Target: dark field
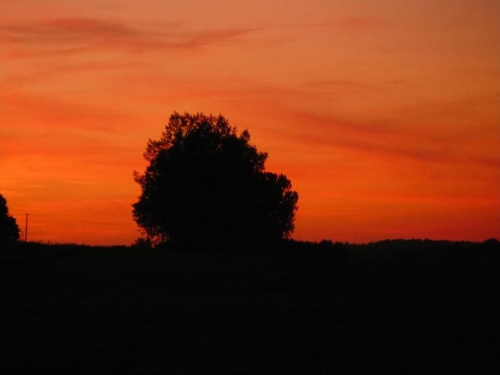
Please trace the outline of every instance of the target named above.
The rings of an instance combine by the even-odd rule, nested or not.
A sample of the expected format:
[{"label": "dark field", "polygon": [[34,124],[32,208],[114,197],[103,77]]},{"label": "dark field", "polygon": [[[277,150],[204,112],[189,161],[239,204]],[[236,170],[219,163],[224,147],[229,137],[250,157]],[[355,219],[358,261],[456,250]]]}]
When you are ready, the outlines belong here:
[{"label": "dark field", "polygon": [[404,374],[499,373],[499,331],[494,325],[499,319],[497,304],[500,282],[500,248],[497,241],[490,240],[482,244],[421,241],[387,241],[369,245],[314,244],[290,242],[282,249],[262,249],[257,253],[208,253],[162,249],[150,250],[53,245],[24,244],[0,250],[0,289],[1,327],[0,374],[41,373],[89,374],[94,373],[139,374]]}]

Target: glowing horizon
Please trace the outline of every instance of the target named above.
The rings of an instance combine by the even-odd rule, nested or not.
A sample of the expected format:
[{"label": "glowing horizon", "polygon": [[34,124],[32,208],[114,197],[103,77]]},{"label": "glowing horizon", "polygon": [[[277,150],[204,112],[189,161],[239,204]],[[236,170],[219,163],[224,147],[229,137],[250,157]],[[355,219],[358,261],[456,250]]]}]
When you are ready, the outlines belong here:
[{"label": "glowing horizon", "polygon": [[0,193],[7,199],[9,210],[23,231],[26,212],[30,214],[28,240],[111,245],[132,243],[140,234],[130,211],[140,192],[132,176],[134,170],[142,172],[146,164],[142,157],[148,138],[158,139],[172,111],[223,115],[240,131],[247,128],[258,150],[268,152],[267,171],[286,174],[299,196],[294,239],[362,243],[386,239],[418,238],[478,241],[500,237],[500,3],[496,1],[424,0],[406,1],[270,1],[260,4],[250,1],[175,1],[47,0],[42,3],[28,0],[0,4]]}]

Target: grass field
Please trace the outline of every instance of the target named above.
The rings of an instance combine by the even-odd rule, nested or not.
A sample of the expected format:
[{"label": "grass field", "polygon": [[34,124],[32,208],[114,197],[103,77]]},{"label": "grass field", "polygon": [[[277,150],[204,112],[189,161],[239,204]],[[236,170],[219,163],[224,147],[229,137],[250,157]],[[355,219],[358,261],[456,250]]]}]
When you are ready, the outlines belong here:
[{"label": "grass field", "polygon": [[499,331],[495,326],[499,319],[497,304],[500,284],[500,249],[498,241],[479,243],[458,243],[443,241],[386,241],[367,245],[323,244],[290,242],[281,248],[261,249],[255,252],[211,253],[173,249],[142,250],[128,247],[94,247],[67,245],[19,244],[0,250],[0,283],[1,333],[0,374],[42,373],[88,374],[97,372],[123,374],[404,374],[499,373]]}]

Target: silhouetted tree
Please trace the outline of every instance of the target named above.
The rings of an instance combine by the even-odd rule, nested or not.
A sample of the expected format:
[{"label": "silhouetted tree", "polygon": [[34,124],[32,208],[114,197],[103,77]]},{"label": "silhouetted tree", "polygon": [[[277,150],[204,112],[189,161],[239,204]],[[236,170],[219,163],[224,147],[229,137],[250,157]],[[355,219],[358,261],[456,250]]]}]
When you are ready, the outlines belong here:
[{"label": "silhouetted tree", "polygon": [[250,134],[246,129],[239,135],[223,116],[181,114],[173,112],[160,140],[149,140],[144,157],[149,163],[144,174],[135,173],[135,180],[142,187],[142,194],[133,206],[133,215],[135,220],[148,236],[158,242],[169,240],[175,243],[190,244],[234,244],[240,242],[277,240],[288,238],[294,229],[294,219],[297,208],[298,194],[291,190],[291,182],[282,174],[278,175],[265,171],[265,162],[268,155],[249,144]]},{"label": "silhouetted tree", "polygon": [[15,218],[10,215],[8,211],[7,202],[5,198],[0,193],[0,243],[4,243],[12,241],[16,241],[19,239],[20,235],[19,236],[20,231]]}]

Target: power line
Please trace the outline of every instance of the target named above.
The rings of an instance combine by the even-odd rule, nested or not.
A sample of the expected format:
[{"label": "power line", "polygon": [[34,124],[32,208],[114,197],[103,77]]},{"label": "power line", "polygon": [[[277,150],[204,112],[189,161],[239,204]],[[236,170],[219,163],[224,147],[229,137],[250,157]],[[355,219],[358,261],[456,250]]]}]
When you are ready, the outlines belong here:
[{"label": "power line", "polygon": [[[63,217],[59,216],[59,217],[49,215],[39,214],[30,214],[30,216],[39,217],[43,218],[50,219],[50,221],[65,222],[76,222],[92,224],[104,225],[117,226],[127,226],[130,224],[122,223],[118,223],[98,221],[87,220],[71,218]],[[27,218],[28,214],[26,214],[26,233],[27,231]]]}]

